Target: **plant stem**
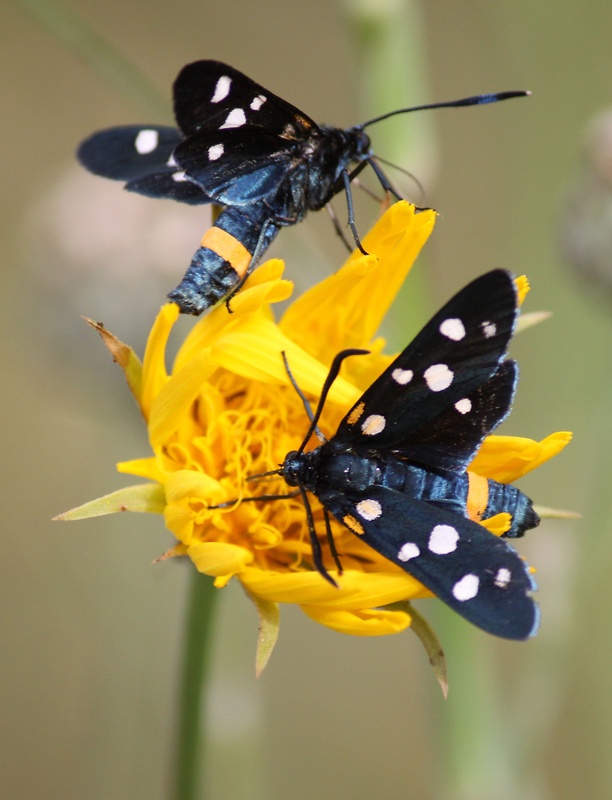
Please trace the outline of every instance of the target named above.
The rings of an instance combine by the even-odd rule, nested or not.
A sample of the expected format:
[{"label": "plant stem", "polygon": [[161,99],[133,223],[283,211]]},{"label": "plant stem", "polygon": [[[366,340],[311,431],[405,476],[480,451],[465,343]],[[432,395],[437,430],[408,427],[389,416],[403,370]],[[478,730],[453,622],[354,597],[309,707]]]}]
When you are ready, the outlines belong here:
[{"label": "plant stem", "polygon": [[179,701],[175,762],[174,789],[172,797],[176,800],[202,800],[201,780],[204,769],[206,737],[203,730],[202,718],[206,708],[206,690],[210,667],[213,621],[217,592],[210,577],[193,570],[189,594],[186,621],[184,651]]}]

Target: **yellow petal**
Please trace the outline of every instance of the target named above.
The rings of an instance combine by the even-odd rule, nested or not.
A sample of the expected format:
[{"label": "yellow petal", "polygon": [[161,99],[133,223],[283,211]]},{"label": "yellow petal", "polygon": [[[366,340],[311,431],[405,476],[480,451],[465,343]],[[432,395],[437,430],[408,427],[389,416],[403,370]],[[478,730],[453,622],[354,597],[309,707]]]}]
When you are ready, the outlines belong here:
[{"label": "yellow petal", "polygon": [[144,478],[151,481],[164,482],[166,475],[159,468],[157,459],[153,456],[148,458],[134,459],[129,461],[119,462],[116,466],[118,472]]},{"label": "yellow petal", "polygon": [[189,419],[189,411],[190,407],[203,387],[206,380],[216,368],[209,351],[205,350],[169,379],[160,387],[156,396],[152,397],[150,402],[149,423],[149,439],[154,450],[168,440],[178,429],[185,419]]},{"label": "yellow petal", "polygon": [[382,636],[402,632],[411,625],[411,618],[406,612],[383,609],[376,609],[357,611],[351,611],[343,609],[332,609],[328,607],[308,606],[302,606],[302,610],[315,621],[338,632],[352,635],[365,636]]},{"label": "yellow petal", "polygon": [[321,360],[327,361],[341,349],[364,346],[374,338],[387,311],[435,224],[435,211],[416,212],[414,207],[404,201],[393,205],[376,224],[362,242],[369,256],[363,256],[357,250],[340,270],[307,291],[291,305],[280,322],[280,327],[299,344]]},{"label": "yellow petal", "polygon": [[[288,385],[289,381],[282,358],[282,351],[286,354],[291,371],[302,391],[318,396],[328,372],[328,366],[322,363],[293,342],[291,338],[283,334],[275,323],[260,315],[251,319],[248,324],[228,330],[225,335],[218,337],[211,350],[211,356],[218,365],[248,379],[284,385]],[[361,392],[343,377],[337,377],[328,396],[330,402],[349,407],[357,400]]]},{"label": "yellow petal", "polygon": [[155,483],[127,487],[101,497],[58,515],[54,519],[60,521],[71,521],[100,516],[123,511],[154,513],[163,514],[165,502],[164,488],[159,484]]},{"label": "yellow petal", "polygon": [[480,521],[480,524],[490,532],[496,536],[500,536],[507,532],[511,528],[512,516],[506,512],[501,512],[491,517]]},{"label": "yellow petal", "polygon": [[493,435],[486,438],[477,455],[470,466],[470,470],[503,483],[512,483],[521,477],[556,455],[571,441],[572,436],[571,432],[555,432],[539,442],[531,439],[519,437]]},{"label": "yellow petal", "polygon": [[168,379],[165,362],[166,347],[169,335],[179,315],[179,307],[173,303],[168,303],[160,309],[147,341],[143,365],[142,386],[140,404],[144,417],[148,420],[152,402]]},{"label": "yellow petal", "polygon": [[234,544],[219,542],[199,542],[194,540],[187,548],[187,554],[199,571],[212,576],[230,576],[242,572],[245,567],[253,562],[253,555],[249,550]]},{"label": "yellow petal", "polygon": [[248,313],[268,304],[282,301],[291,296],[293,289],[293,282],[286,280],[280,280],[284,270],[284,262],[279,259],[271,259],[261,265],[251,273],[244,286],[230,301],[230,306],[232,313]]},{"label": "yellow petal", "polygon": [[195,498],[208,501],[217,502],[223,497],[224,491],[219,482],[205,473],[193,470],[177,470],[168,477],[165,486],[166,496],[169,502],[177,503],[181,501]]},{"label": "yellow petal", "polygon": [[329,608],[354,610],[358,611],[378,607],[409,598],[430,596],[420,583],[406,573],[400,571],[384,573],[365,573],[355,570],[346,570],[341,576],[330,570],[330,575],[337,581],[339,588],[332,586],[316,572],[277,573],[247,568],[240,576],[240,580],[250,592],[270,601],[296,603],[303,605],[327,606]]},{"label": "yellow petal", "polygon": [[199,320],[186,337],[177,354],[173,369],[174,373],[182,368],[205,349],[210,347],[219,337],[244,324],[246,320],[259,316],[270,319],[272,315],[268,304],[288,297],[292,288],[290,282],[280,280],[284,267],[283,261],[272,259],[259,266],[249,277],[245,286],[230,302],[231,313],[228,312],[225,301],[220,303]]},{"label": "yellow petal", "polygon": [[518,298],[518,303],[520,307],[524,301],[526,296],[530,290],[530,285],[528,279],[525,275],[521,275],[515,279],[515,285],[517,290]]}]

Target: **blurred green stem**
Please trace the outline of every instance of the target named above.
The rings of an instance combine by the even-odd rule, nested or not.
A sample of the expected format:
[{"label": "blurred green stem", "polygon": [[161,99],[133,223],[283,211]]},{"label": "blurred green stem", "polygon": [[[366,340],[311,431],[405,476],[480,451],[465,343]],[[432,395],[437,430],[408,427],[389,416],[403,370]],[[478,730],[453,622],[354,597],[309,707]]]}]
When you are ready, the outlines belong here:
[{"label": "blurred green stem", "polygon": [[179,701],[177,728],[173,800],[202,800],[201,779],[205,757],[206,738],[203,734],[202,718],[206,708],[206,688],[210,669],[213,622],[217,593],[211,578],[193,570],[191,578],[186,619],[185,640]]},{"label": "blurred green stem", "polygon": [[83,60],[111,86],[116,88],[137,108],[162,118],[168,118],[170,111],[169,101],[153,86],[149,78],[117,48],[110,41],[100,34],[84,19],[76,12],[58,0],[19,0],[21,6],[35,18],[37,22],[59,40],[70,50]]}]

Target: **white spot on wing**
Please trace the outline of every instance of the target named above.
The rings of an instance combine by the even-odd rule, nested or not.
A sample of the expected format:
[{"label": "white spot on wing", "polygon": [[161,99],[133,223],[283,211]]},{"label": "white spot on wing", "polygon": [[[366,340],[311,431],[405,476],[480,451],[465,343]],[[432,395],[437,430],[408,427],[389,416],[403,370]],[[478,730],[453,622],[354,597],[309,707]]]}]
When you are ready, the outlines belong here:
[{"label": "white spot on wing", "polygon": [[250,108],[254,111],[258,111],[265,102],[266,102],[267,98],[263,95],[258,95],[252,100],[250,104]]},{"label": "white spot on wing", "polygon": [[464,415],[470,412],[472,408],[472,404],[470,398],[463,398],[455,403],[455,409],[460,413]]},{"label": "white spot on wing", "polygon": [[373,414],[375,415],[370,415],[362,422],[361,429],[364,434],[370,436],[378,434],[383,431],[386,425],[386,421],[384,416]]},{"label": "white spot on wing", "polygon": [[479,587],[479,579],[476,575],[468,573],[453,586],[452,593],[457,600],[461,601],[465,601],[473,598],[477,595]]},{"label": "white spot on wing", "polygon": [[511,571],[505,567],[501,567],[498,571],[495,576],[494,581],[495,585],[501,588],[505,588],[509,584],[511,577]]},{"label": "white spot on wing", "polygon": [[228,96],[231,84],[231,79],[229,76],[223,75],[218,80],[215,87],[213,95],[211,99],[211,103],[218,103]]},{"label": "white spot on wing", "polygon": [[177,164],[173,154],[172,153],[166,163],[167,166],[172,168],[177,166]]},{"label": "white spot on wing", "polygon": [[176,182],[183,182],[187,181],[187,178],[185,172],[176,172],[172,174],[172,179]]},{"label": "white spot on wing", "polygon": [[208,152],[208,157],[210,161],[214,161],[218,159],[223,155],[224,151],[224,147],[223,143],[219,143],[209,147]]},{"label": "white spot on wing", "polygon": [[443,524],[439,524],[434,527],[429,538],[428,547],[430,551],[438,555],[446,555],[456,550],[459,539],[459,534],[455,528],[449,525]]},{"label": "white spot on wing", "polygon": [[382,514],[382,508],[380,502],[374,499],[366,499],[356,503],[356,509],[361,517],[369,521],[376,519]]},{"label": "white spot on wing", "polygon": [[494,336],[497,331],[497,327],[495,323],[490,321],[484,321],[481,325],[485,338],[490,338]]},{"label": "white spot on wing", "polygon": [[428,368],[424,373],[425,380],[430,390],[434,392],[442,391],[446,389],[451,385],[454,376],[452,371],[444,364],[435,364]]},{"label": "white spot on wing", "polygon": [[406,562],[420,555],[420,549],[415,543],[411,542],[407,542],[402,546],[398,552],[397,557],[399,561]]},{"label": "white spot on wing", "polygon": [[454,341],[459,341],[465,337],[465,328],[461,320],[457,318],[449,318],[442,322],[439,328],[440,333],[446,337]]},{"label": "white spot on wing", "polygon": [[398,384],[402,385],[406,385],[412,380],[413,374],[413,370],[406,370],[399,368],[395,368],[392,373],[392,377]]},{"label": "white spot on wing", "polygon": [[243,110],[239,108],[235,108],[230,111],[224,123],[220,127],[220,129],[234,128],[242,126],[246,123],[246,116]]},{"label": "white spot on wing", "polygon": [[148,154],[152,152],[157,148],[159,141],[159,135],[158,131],[150,129],[142,129],[137,135],[134,142],[134,145],[137,152],[142,155]]}]

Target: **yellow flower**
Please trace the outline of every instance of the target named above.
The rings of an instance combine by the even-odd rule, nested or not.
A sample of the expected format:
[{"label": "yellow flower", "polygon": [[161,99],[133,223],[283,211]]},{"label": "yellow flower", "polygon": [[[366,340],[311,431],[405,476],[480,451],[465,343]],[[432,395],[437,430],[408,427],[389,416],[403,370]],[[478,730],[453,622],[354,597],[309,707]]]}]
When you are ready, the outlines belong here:
[{"label": "yellow flower", "polygon": [[[219,588],[236,576],[256,604],[262,617],[273,617],[278,603],[297,603],[310,618],[338,631],[359,635],[382,635],[402,631],[412,623],[405,601],[431,595],[419,582],[365,545],[348,530],[332,519],[333,533],[344,571],[339,575],[323,542],[325,566],[339,585],[336,589],[314,570],[305,512],[301,498],[239,503],[239,499],[257,494],[287,494],[289,488],[279,476],[256,482],[246,480],[249,476],[277,469],[289,451],[297,449],[308,425],[303,405],[289,381],[281,355],[284,351],[293,375],[304,394],[316,401],[334,355],[345,348],[366,348],[371,354],[347,360],[329,393],[320,422],[321,429],[332,434],[348,409],[394,357],[382,354],[384,340],[375,338],[379,325],[433,227],[436,215],[401,202],[391,207],[363,242],[369,256],[355,252],[341,269],[295,300],[277,324],[269,306],[290,296],[292,286],[282,278],[283,263],[272,259],[257,269],[233,301],[230,315],[223,303],[197,323],[181,345],[170,372],[166,370],[166,344],[179,310],[173,305],[164,305],[152,329],[142,365],[130,349],[97,326],[123,370],[147,424],[152,456],[119,464],[119,471],[147,479],[149,483],[124,489],[62,515],[65,520],[122,510],[161,512],[178,543],[165,557],[187,555],[199,571],[214,577]],[[568,441],[565,433],[540,443],[509,437],[489,437],[474,464],[475,472],[509,482],[550,457]],[[322,508],[317,498],[310,498],[317,530],[324,530]],[[488,521],[496,533],[503,532],[503,524]]]}]

